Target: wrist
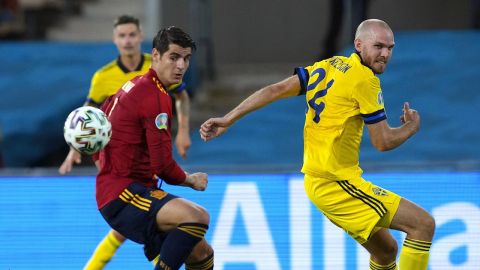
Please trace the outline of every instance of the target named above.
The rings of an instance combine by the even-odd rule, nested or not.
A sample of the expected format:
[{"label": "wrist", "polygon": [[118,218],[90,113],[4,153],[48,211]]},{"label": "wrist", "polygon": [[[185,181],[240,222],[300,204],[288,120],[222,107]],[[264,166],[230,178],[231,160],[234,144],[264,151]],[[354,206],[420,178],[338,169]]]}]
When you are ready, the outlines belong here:
[{"label": "wrist", "polygon": [[416,126],[415,123],[410,121],[411,122],[406,122],[404,125],[408,131],[410,135],[409,137],[415,134],[415,132],[416,134],[419,128],[417,124]]},{"label": "wrist", "polygon": [[191,184],[191,179],[190,175],[186,172],[185,173],[185,179],[181,185],[186,186],[190,186]]}]

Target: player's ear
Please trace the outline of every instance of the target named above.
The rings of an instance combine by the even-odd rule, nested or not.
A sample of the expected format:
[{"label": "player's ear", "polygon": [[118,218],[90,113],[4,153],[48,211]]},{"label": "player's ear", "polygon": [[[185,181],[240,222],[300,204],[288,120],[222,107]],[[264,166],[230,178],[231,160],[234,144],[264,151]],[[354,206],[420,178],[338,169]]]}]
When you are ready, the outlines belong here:
[{"label": "player's ear", "polygon": [[112,32],[112,40],[115,45],[116,43],[116,28],[114,28]]},{"label": "player's ear", "polygon": [[361,52],[361,48],[362,42],[359,38],[356,38],[354,41],[354,46],[356,51]]},{"label": "player's ear", "polygon": [[159,51],[155,48],[153,48],[151,53],[152,57],[152,59],[156,61],[160,59],[161,57],[161,55]]}]

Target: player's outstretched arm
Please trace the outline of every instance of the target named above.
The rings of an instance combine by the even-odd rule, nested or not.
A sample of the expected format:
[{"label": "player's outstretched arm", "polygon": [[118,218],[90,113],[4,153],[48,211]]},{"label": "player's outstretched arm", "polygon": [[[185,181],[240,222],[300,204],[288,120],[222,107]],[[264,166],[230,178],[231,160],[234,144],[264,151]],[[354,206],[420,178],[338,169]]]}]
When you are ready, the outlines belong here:
[{"label": "player's outstretched arm", "polygon": [[72,170],[74,163],[79,164],[81,163],[81,154],[72,148],[71,147],[67,156],[59,168],[59,173],[63,175],[68,173]]},{"label": "player's outstretched arm", "polygon": [[404,114],[402,115],[400,119],[402,123],[401,127],[392,128],[389,126],[386,120],[384,120],[374,124],[367,125],[372,143],[374,147],[380,151],[386,151],[391,150],[403,144],[406,140],[412,136],[419,130],[420,126],[420,117],[417,111],[413,109],[411,109],[408,102],[405,101],[403,109]]},{"label": "player's outstretched arm", "polygon": [[301,89],[300,82],[297,76],[295,75],[282,81],[265,87],[253,93],[232,110],[223,117],[219,118],[213,118],[209,119],[201,125],[200,132],[200,136],[204,141],[208,141],[225,133],[228,128],[245,115],[251,112],[259,109],[279,99],[298,95]]}]

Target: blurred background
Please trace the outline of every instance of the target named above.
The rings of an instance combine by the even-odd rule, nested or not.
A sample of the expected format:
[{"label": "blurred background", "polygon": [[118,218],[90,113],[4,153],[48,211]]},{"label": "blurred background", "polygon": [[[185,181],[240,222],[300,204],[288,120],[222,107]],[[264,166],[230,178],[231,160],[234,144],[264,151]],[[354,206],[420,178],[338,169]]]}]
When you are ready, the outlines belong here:
[{"label": "blurred background", "polygon": [[[419,111],[422,121],[421,131],[400,147],[390,152],[381,153],[373,149],[365,132],[361,150],[361,166],[374,179],[397,179],[392,189],[415,198],[431,212],[442,210],[445,226],[437,239],[440,244],[444,235],[448,240],[430,269],[480,269],[480,246],[467,239],[480,239],[480,224],[479,177],[480,165],[480,88],[478,84],[480,53],[480,0],[437,1],[433,0],[302,0],[296,1],[201,0],[0,0],[0,188],[2,196],[0,208],[0,245],[7,249],[0,256],[0,269],[29,269],[33,265],[15,257],[30,244],[28,240],[18,242],[18,234],[30,239],[45,237],[38,241],[44,249],[44,254],[32,246],[27,253],[41,261],[36,267],[54,269],[49,260],[77,262],[74,266],[59,263],[56,269],[79,269],[108,229],[94,207],[94,170],[87,156],[69,177],[59,177],[57,170],[69,150],[63,139],[63,124],[69,112],[84,103],[93,73],[118,55],[112,40],[113,20],[121,14],[130,14],[140,18],[145,36],[143,52],[151,52],[151,39],[161,27],[171,25],[181,26],[196,40],[198,48],[185,79],[191,96],[191,130],[192,144],[186,160],[174,155],[183,168],[208,172],[223,184],[213,184],[212,200],[198,197],[198,202],[216,209],[225,203],[229,184],[240,183],[264,186],[264,175],[269,175],[289,187],[296,181],[302,160],[305,100],[301,97],[280,101],[245,117],[219,139],[204,144],[198,136],[198,128],[207,118],[223,115],[255,90],[291,75],[295,67],[308,65],[332,55],[348,55],[352,53],[353,34],[358,23],[367,18],[378,18],[388,22],[395,34],[395,49],[387,71],[380,76],[390,126],[398,126],[403,104],[406,100]],[[224,269],[299,269],[294,266],[309,260],[320,269],[361,269],[362,262],[348,259],[328,263],[321,259],[304,258],[293,255],[275,265],[247,262],[225,264]],[[252,244],[241,202],[234,203],[235,221],[230,233],[241,236],[229,242],[232,246]],[[137,250],[138,255],[116,260],[111,269],[120,269],[139,260],[149,269],[137,247],[133,244],[125,250]],[[268,223],[291,218],[293,212],[272,207],[265,208]],[[267,187],[259,189],[259,199],[289,197],[290,188],[271,195]],[[74,226],[81,237],[67,238],[75,220],[72,210],[91,223]],[[38,194],[19,205],[11,203],[19,188],[28,194]],[[54,224],[55,230],[63,232],[53,246],[48,242],[52,237],[51,226],[35,231],[39,224]],[[274,239],[274,249],[287,251],[292,242]],[[357,253],[352,242],[342,246],[347,257]],[[312,233],[312,247],[323,246],[323,238]],[[74,243],[67,254],[61,252],[66,240]],[[81,196],[72,202],[63,200],[68,196]],[[76,209],[83,202],[89,207]],[[56,199],[49,191],[56,189]],[[462,212],[467,216],[454,216]],[[455,239],[455,233],[463,236]],[[450,215],[453,221],[444,218]]]},{"label": "blurred background", "polygon": [[[337,54],[351,55],[354,29],[364,18],[379,18],[388,22],[396,34],[396,47],[387,72],[380,76],[391,125],[398,125],[403,101],[409,101],[422,115],[422,131],[400,149],[380,155],[367,143],[363,144],[361,153],[364,167],[384,162],[417,166],[444,165],[472,169],[478,168],[480,144],[478,140],[479,129],[476,118],[480,110],[478,88],[475,83],[480,68],[475,63],[479,58],[479,1],[471,0],[443,1],[381,1],[377,0],[347,1],[276,1],[273,8],[271,1],[151,0],[128,1],[122,0],[2,0],[0,23],[0,56],[2,60],[0,83],[0,119],[2,164],[4,168],[58,167],[68,151],[62,136],[63,121],[71,110],[82,105],[88,92],[91,77],[96,70],[117,56],[117,51],[111,41],[113,20],[120,14],[131,14],[140,18],[146,35],[143,50],[150,53],[152,37],[161,26],[177,25],[191,33],[199,45],[186,78],[193,103],[191,125],[193,144],[185,166],[246,165],[283,165],[299,170],[302,158],[302,134],[304,103],[301,97],[280,103],[251,115],[239,123],[224,138],[205,144],[200,141],[197,132],[199,125],[209,117],[222,115],[255,90],[292,74],[294,67],[308,65],[319,59]],[[84,165],[91,166],[87,159]]]},{"label": "blurred background", "polygon": [[469,0],[447,1],[318,1],[275,1],[275,8],[270,1],[227,1],[193,0],[160,1],[146,0],[132,2],[124,0],[1,0],[0,52],[2,61],[0,83],[0,127],[2,131],[2,146],[3,168],[58,167],[68,150],[62,136],[63,121],[71,110],[82,105],[88,91],[91,77],[97,69],[116,57],[117,52],[111,41],[112,22],[120,14],[131,14],[140,18],[146,36],[143,51],[150,52],[152,38],[160,26],[177,25],[191,33],[199,47],[186,80],[193,100],[192,127],[193,144],[186,165],[255,165],[260,164],[301,166],[303,99],[290,100],[255,114],[240,122],[225,138],[206,144],[200,142],[196,131],[201,123],[210,117],[224,114],[243,98],[260,87],[279,80],[291,74],[294,67],[308,65],[319,59],[337,54],[349,55],[356,25],[365,18],[379,18],[388,22],[396,34],[396,48],[387,72],[381,78],[391,125],[397,125],[403,102],[408,100],[422,115],[422,131],[403,147],[380,157],[368,142],[363,144],[362,155],[363,162],[425,163],[429,165],[447,162],[462,167],[477,167],[480,147],[477,138],[479,127],[474,123],[480,110],[478,88],[473,83],[480,68],[474,64],[480,57],[478,51],[479,1]]}]

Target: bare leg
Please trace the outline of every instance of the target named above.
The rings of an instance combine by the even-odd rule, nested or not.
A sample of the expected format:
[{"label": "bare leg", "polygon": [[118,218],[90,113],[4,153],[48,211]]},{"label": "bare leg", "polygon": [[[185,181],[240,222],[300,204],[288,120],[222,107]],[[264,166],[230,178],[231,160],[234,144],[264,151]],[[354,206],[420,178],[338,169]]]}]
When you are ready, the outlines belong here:
[{"label": "bare leg", "polygon": [[434,233],[435,227],[435,222],[433,218],[430,214],[420,207],[413,203],[407,200],[402,198],[398,209],[392,221],[390,228],[402,231],[407,234],[407,238],[425,241],[432,241]]},{"label": "bare leg", "polygon": [[383,228],[370,237],[369,241],[363,244],[363,246],[371,255],[371,259],[375,262],[381,265],[387,265],[395,261],[397,256],[398,248],[397,244],[395,240],[390,233],[388,229]]},{"label": "bare leg", "polygon": [[111,231],[114,236],[119,242],[123,243],[126,239],[125,237],[115,230],[113,229],[111,229]]},{"label": "bare leg", "polygon": [[417,270],[426,270],[428,265],[429,252],[435,229],[435,222],[432,216],[423,209],[411,202],[405,199],[402,199],[396,214],[392,221],[391,228],[403,231],[403,232],[407,233],[400,255],[400,266],[402,269]]},{"label": "bare leg", "polygon": [[185,200],[181,198],[177,198],[170,201],[161,208],[157,214],[156,218],[158,227],[162,231],[169,231],[175,229],[179,224],[187,222],[193,222],[205,224],[209,224],[209,215],[207,211],[202,207],[192,202]]}]

